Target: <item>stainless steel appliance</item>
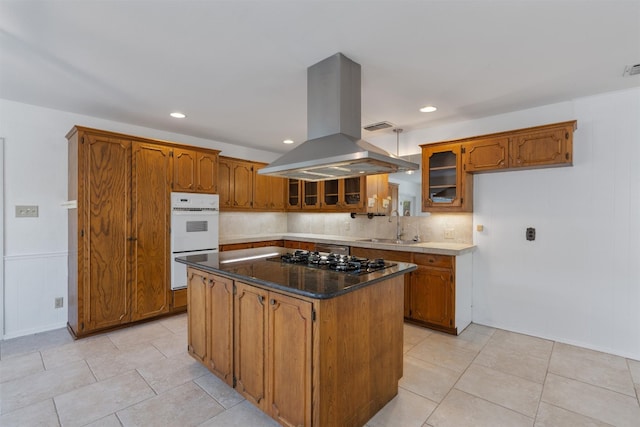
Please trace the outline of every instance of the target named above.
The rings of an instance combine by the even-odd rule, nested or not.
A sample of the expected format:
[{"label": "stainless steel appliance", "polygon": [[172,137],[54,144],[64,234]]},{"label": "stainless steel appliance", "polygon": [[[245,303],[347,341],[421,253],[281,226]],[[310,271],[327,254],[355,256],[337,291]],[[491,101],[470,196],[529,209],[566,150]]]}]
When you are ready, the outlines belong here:
[{"label": "stainless steel appliance", "polygon": [[171,290],[186,288],[187,280],[186,265],[175,261],[176,256],[201,255],[218,252],[219,236],[218,228],[219,220],[219,195],[173,192],[171,196],[172,213],[171,218],[171,286]]}]

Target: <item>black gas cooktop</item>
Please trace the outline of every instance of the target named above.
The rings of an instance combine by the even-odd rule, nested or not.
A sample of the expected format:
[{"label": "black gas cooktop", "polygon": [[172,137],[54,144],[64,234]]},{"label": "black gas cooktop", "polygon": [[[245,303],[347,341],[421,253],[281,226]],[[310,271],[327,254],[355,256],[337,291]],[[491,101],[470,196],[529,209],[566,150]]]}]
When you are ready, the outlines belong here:
[{"label": "black gas cooktop", "polygon": [[380,258],[370,259],[334,253],[328,253],[300,250],[294,252],[287,253],[277,257],[268,258],[269,261],[282,262],[282,263],[302,265],[313,268],[324,269],[356,275],[366,274],[397,265],[394,263],[386,261]]}]

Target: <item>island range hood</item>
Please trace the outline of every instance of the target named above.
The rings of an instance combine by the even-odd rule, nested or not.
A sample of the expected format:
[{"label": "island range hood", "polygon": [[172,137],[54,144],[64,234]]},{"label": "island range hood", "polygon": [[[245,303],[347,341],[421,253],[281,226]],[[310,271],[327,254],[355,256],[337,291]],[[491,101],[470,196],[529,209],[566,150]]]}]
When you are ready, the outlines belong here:
[{"label": "island range hood", "polygon": [[419,165],[399,158],[361,139],[361,66],[340,53],[338,53],[308,68],[307,75],[307,132],[308,140],[258,171],[259,174],[314,181],[417,170]]}]

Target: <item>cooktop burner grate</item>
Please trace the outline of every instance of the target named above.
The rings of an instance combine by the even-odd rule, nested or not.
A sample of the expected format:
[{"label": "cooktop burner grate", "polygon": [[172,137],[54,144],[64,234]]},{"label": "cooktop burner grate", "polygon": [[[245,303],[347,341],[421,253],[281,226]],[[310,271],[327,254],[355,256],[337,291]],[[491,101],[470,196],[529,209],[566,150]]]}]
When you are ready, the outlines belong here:
[{"label": "cooktop burner grate", "polygon": [[324,253],[311,251],[297,250],[295,252],[283,254],[279,257],[268,258],[269,261],[279,261],[283,263],[303,265],[314,268],[326,269],[358,275],[365,274],[391,267],[397,264],[388,262],[380,258],[372,259],[334,253]]}]

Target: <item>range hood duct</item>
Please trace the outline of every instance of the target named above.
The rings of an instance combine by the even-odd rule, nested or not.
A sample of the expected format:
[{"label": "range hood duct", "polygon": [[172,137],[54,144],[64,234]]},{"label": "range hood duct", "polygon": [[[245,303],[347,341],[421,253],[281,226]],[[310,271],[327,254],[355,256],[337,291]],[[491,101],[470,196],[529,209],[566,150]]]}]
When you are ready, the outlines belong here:
[{"label": "range hood duct", "polygon": [[342,178],[417,170],[419,165],[406,161],[383,150],[361,139],[361,66],[340,53],[338,53],[308,68],[307,73],[307,133],[308,140],[265,167],[259,170],[259,174],[311,181],[319,181]]}]

